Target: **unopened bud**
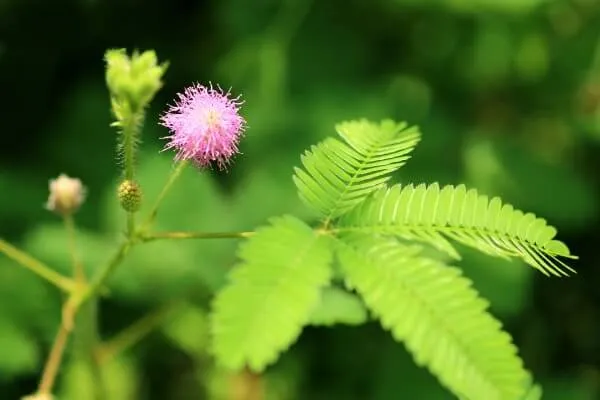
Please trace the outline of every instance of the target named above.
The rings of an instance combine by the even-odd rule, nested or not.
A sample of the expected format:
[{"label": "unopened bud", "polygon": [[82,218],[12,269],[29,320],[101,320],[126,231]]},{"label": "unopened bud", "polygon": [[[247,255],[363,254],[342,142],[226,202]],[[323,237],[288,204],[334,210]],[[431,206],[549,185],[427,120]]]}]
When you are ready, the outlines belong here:
[{"label": "unopened bud", "polygon": [[119,103],[124,101],[129,104],[130,109],[135,110],[145,107],[156,93],[162,86],[162,77],[168,67],[167,63],[158,64],[157,56],[154,51],[146,51],[140,54],[137,50],[129,57],[124,49],[112,49],[105,52],[106,68],[106,81],[112,97],[116,98]]},{"label": "unopened bud", "polygon": [[85,199],[86,190],[79,179],[71,178],[64,174],[60,174],[58,178],[50,180],[49,186],[50,194],[46,206],[47,209],[61,215],[68,215],[77,211]]},{"label": "unopened bud", "polygon": [[124,210],[130,212],[135,212],[139,210],[141,206],[142,200],[142,192],[140,186],[136,182],[129,180],[125,180],[119,185],[118,190],[118,198],[121,205]]}]

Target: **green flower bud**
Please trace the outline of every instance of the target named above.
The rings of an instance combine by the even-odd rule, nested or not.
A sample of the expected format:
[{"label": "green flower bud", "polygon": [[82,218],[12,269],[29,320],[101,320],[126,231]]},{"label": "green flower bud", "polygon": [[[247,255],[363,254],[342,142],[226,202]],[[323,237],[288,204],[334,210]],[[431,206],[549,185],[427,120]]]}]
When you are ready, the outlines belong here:
[{"label": "green flower bud", "polygon": [[105,60],[107,65],[106,74],[106,79],[107,85],[111,93],[112,94],[117,97],[122,97],[126,94],[127,88],[126,90],[127,83],[130,79],[130,63],[124,49],[119,49],[117,50],[108,50],[105,54]]},{"label": "green flower bud", "polygon": [[119,185],[118,190],[118,198],[122,208],[128,212],[135,212],[139,210],[141,206],[142,202],[142,192],[140,186],[136,182],[129,180],[125,180]]},{"label": "green flower bud", "polygon": [[142,53],[134,52],[131,57],[128,57],[124,49],[108,50],[105,55],[106,66],[106,82],[112,97],[120,102],[125,101],[129,104],[129,108],[132,112],[146,106],[162,86],[162,76],[166,70],[167,64],[157,64],[158,60],[154,51],[146,51]]},{"label": "green flower bud", "polygon": [[136,77],[140,77],[149,70],[154,69],[157,65],[158,60],[154,51],[146,51],[140,55],[138,53],[134,53],[132,59],[132,74]]}]

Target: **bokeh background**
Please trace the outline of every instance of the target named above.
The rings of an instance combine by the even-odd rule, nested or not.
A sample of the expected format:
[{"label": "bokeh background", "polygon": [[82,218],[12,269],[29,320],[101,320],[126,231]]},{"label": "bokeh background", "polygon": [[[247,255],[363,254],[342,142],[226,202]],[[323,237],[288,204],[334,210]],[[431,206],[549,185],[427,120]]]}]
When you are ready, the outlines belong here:
[{"label": "bokeh background", "polygon": [[[598,223],[600,172],[600,2],[595,0],[253,0],[192,1],[90,0],[55,1],[1,0],[0,5],[0,235],[62,271],[70,270],[65,235],[59,220],[43,208],[49,179],[63,172],[84,180],[90,197],[77,216],[82,256],[89,273],[109,256],[122,231],[122,218],[113,192],[119,176],[107,91],[104,86],[103,53],[107,48],[156,49],[159,59],[170,61],[164,87],[148,112],[138,172],[147,200],[156,196],[172,167],[172,153],[159,153],[166,131],[157,125],[158,115],[186,84],[211,81],[242,95],[249,128],[239,156],[227,172],[188,170],[166,201],[158,219],[159,228],[183,230],[249,230],[282,213],[311,216],[297,197],[290,177],[303,149],[334,132],[335,122],[357,118],[392,118],[420,125],[425,135],[409,164],[395,178],[401,182],[465,183],[487,194],[499,195],[519,208],[535,212],[559,228],[560,236],[581,259],[574,264],[579,274],[568,279],[546,278],[527,266],[489,258],[466,251],[461,265],[514,337],[525,362],[545,388],[545,400],[591,400],[600,398],[600,227]],[[135,250],[112,279],[110,296],[101,301],[101,335],[105,339],[165,304],[174,304],[168,318],[144,340],[103,366],[110,399],[329,400],[452,399],[427,372],[415,367],[406,351],[375,323],[359,326],[309,327],[282,360],[261,378],[266,394],[256,397],[255,378],[216,371],[207,355],[206,315],[211,294],[224,283],[227,270],[235,264],[236,241],[157,242]],[[56,291],[0,255],[0,399],[15,399],[34,390],[59,321],[60,297]],[[59,381],[59,398],[87,400],[93,380],[68,360]]]}]

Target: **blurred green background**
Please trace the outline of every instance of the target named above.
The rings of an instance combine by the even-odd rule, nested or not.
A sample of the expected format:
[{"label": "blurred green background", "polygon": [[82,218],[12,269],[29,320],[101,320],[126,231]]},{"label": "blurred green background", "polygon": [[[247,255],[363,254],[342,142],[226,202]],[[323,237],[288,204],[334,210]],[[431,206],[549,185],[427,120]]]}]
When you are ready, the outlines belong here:
[{"label": "blurred green background", "polygon": [[[138,173],[147,199],[155,198],[172,166],[172,154],[159,153],[166,130],[157,125],[158,115],[186,84],[211,81],[244,96],[243,113],[250,125],[239,155],[227,172],[188,170],[168,198],[158,218],[158,228],[184,230],[251,230],[271,216],[289,212],[312,217],[297,198],[291,176],[303,149],[334,132],[333,125],[342,120],[366,117],[375,120],[388,117],[420,125],[425,134],[410,163],[396,177],[401,182],[465,183],[547,219],[580,260],[574,264],[579,274],[568,279],[545,278],[528,267],[467,252],[461,265],[513,336],[526,363],[544,387],[546,400],[591,400],[600,398],[600,227],[598,223],[600,167],[600,2],[595,0],[306,0],[204,1],[78,0],[66,1],[0,0],[0,89],[2,94],[0,164],[0,234],[61,271],[70,271],[65,235],[59,220],[43,209],[49,179],[63,172],[83,179],[90,197],[78,215],[82,256],[89,271],[105,260],[121,235],[122,219],[113,190],[119,178],[107,92],[104,86],[102,53],[109,47],[156,49],[159,59],[170,61],[163,88],[148,113]],[[157,242],[135,250],[112,279],[110,296],[101,302],[101,335],[107,338],[163,304],[178,304],[159,330],[103,367],[111,399],[326,400],[452,399],[427,372],[415,367],[406,351],[375,323],[360,326],[308,327],[293,348],[261,378],[265,396],[256,397],[256,378],[216,371],[207,355],[206,315],[211,294],[224,283],[225,274],[234,263],[236,241]],[[55,290],[0,256],[0,399],[16,399],[35,390],[39,374],[58,325],[61,299]],[[59,381],[60,398],[87,400],[93,380],[68,360]]]}]

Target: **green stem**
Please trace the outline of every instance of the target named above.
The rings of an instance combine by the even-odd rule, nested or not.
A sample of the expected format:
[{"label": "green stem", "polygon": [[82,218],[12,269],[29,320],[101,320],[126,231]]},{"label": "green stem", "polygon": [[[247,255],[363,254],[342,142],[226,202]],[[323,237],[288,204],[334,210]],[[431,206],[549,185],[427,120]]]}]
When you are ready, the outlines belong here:
[{"label": "green stem", "polygon": [[123,124],[123,130],[121,134],[123,135],[123,146],[124,168],[124,173],[127,180],[134,180],[135,162],[135,155],[137,138],[141,128],[144,115],[143,116],[143,111],[132,111],[130,117],[126,118]]},{"label": "green stem", "polygon": [[37,394],[42,395],[50,395],[60,367],[70,332],[63,321],[60,326],[59,330],[57,334],[44,368],[38,389]]},{"label": "green stem", "polygon": [[[131,115],[124,121],[122,134],[123,138],[124,175],[126,180],[134,181],[135,167],[136,145],[143,121],[144,117],[144,111],[143,110],[132,110]],[[127,235],[130,240],[135,236],[135,213],[131,212],[127,212]]]},{"label": "green stem", "polygon": [[180,161],[177,165],[172,171],[168,179],[156,200],[144,224],[144,229],[149,229],[158,214],[158,210],[161,204],[165,197],[188,163],[187,161]]},{"label": "green stem", "polygon": [[108,361],[128,348],[134,345],[163,323],[168,316],[170,316],[175,307],[175,304],[169,304],[143,317],[116,335],[98,348],[98,359],[101,364]]},{"label": "green stem", "polygon": [[94,297],[80,307],[77,316],[74,334],[75,355],[83,368],[87,368],[91,376],[94,376],[93,400],[106,400],[106,392],[99,360],[97,356],[96,349],[99,342],[98,327],[98,299]]},{"label": "green stem", "polygon": [[79,259],[77,250],[76,237],[76,230],[74,221],[72,215],[64,215],[64,220],[65,228],[67,232],[68,240],[68,245],[69,251],[71,255],[73,271],[73,277],[76,282],[85,282],[85,275],[83,267]]},{"label": "green stem", "polygon": [[254,232],[249,231],[247,232],[162,232],[146,234],[141,235],[140,238],[143,242],[146,242],[163,239],[213,239],[236,238],[247,238],[253,235]]},{"label": "green stem", "polygon": [[132,244],[131,240],[125,240],[119,247],[114,255],[108,263],[104,265],[77,299],[75,306],[76,309],[89,299],[96,296],[99,293],[106,281],[117,266],[124,258],[131,248]]},{"label": "green stem", "polygon": [[131,212],[127,212],[127,236],[131,241],[135,236],[135,229],[136,231],[135,224],[135,213]]},{"label": "green stem", "polygon": [[14,247],[4,240],[0,239],[0,253],[4,253],[9,258],[16,262],[23,267],[31,271],[37,275],[43,278],[65,292],[71,292],[74,290],[75,284],[73,280],[62,275],[26,253]]}]

